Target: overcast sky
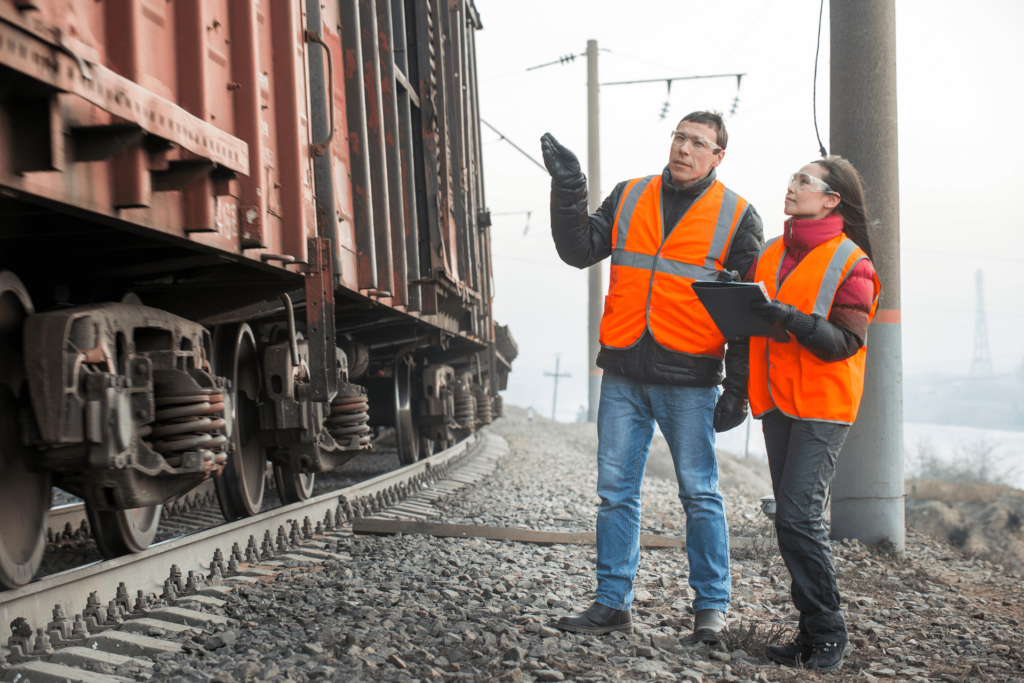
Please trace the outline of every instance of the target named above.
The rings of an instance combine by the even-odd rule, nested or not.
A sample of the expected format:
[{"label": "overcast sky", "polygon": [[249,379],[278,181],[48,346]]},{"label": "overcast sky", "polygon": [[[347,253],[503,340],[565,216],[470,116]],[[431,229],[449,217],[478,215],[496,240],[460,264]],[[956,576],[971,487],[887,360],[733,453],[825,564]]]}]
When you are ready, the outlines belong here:
[{"label": "overcast sky", "polygon": [[[984,269],[991,355],[997,372],[1014,372],[1024,359],[1024,220],[1018,200],[1024,180],[1024,127],[1020,126],[1024,89],[1024,3],[1018,0],[958,2],[897,0],[897,45],[904,372],[909,376],[923,372],[966,373],[970,367],[975,331],[975,270]],[[729,147],[718,177],[754,204],[764,220],[766,237],[782,234],[784,187],[789,174],[818,156],[812,113],[812,90],[819,3],[815,0],[752,0],[611,2],[475,0],[485,29],[476,35],[482,117],[540,161],[539,136],[549,131],[587,163],[586,59],[527,72],[526,68],[585,51],[588,38],[600,42],[600,82],[744,72],[736,114],[727,119]],[[587,275],[559,261],[551,239],[548,212],[549,176],[484,127],[484,162],[487,202],[492,212],[497,319],[510,326],[521,348],[504,398],[512,404],[534,407],[550,416],[553,382],[542,373],[554,370],[556,353],[571,377],[559,383],[558,420],[573,420],[586,399]],[[683,115],[696,109],[730,110],[738,90],[735,78],[674,83],[670,94],[663,83],[607,87],[601,90],[601,159],[603,196],[619,181],[660,172],[668,158],[668,134]],[[829,148],[829,3],[825,4],[817,85],[818,127]]]}]

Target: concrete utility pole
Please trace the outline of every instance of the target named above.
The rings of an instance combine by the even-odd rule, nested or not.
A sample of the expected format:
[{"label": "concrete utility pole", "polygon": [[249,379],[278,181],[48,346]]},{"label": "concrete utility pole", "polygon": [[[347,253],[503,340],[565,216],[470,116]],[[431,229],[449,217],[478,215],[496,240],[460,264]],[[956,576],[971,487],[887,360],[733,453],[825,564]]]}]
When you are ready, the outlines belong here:
[{"label": "concrete utility pole", "polygon": [[[598,210],[602,200],[600,184],[600,137],[599,114],[598,57],[597,40],[588,40],[587,47],[588,90],[588,210],[592,214]],[[600,323],[603,312],[603,263],[599,262],[589,268],[588,329],[588,360],[589,364],[588,405],[588,422],[597,422],[602,375],[603,371],[596,366],[597,355],[600,349],[599,336]]]},{"label": "concrete utility pole", "polygon": [[832,487],[831,538],[854,538],[873,544],[888,538],[902,556],[905,549],[900,281],[899,201],[897,138],[897,91],[895,25],[895,0],[863,0],[852,2],[830,2],[831,61],[830,122],[831,153],[847,157],[863,176],[870,215],[880,223],[871,234],[874,265],[882,287],[877,313],[868,331],[865,389],[858,416],[839,457]]},{"label": "concrete utility pole", "polygon": [[554,377],[553,403],[552,408],[552,415],[551,419],[555,421],[557,402],[557,387],[559,378],[563,377],[567,378],[571,377],[571,373],[565,373],[563,374],[559,372],[560,364],[560,355],[556,355],[556,367],[554,373],[545,371],[545,376]]}]

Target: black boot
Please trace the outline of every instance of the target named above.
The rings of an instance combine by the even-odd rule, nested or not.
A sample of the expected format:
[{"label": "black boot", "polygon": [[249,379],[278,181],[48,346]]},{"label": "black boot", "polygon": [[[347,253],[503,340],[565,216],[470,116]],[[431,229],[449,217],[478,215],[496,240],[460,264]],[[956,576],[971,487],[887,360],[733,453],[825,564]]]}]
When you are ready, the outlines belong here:
[{"label": "black boot", "polygon": [[554,625],[558,630],[596,635],[600,635],[618,631],[632,633],[633,628],[630,610],[617,610],[606,606],[595,601],[588,609],[581,613],[563,617]]},{"label": "black boot", "polygon": [[696,611],[694,622],[694,633],[686,639],[690,642],[714,644],[718,642],[721,633],[727,624],[725,614],[715,609],[704,609]]},{"label": "black boot", "polygon": [[841,642],[839,643],[828,643],[816,644],[812,646],[813,651],[809,659],[806,661],[805,668],[812,670],[827,671],[835,671],[841,667],[843,658],[845,651],[845,643]]},{"label": "black boot", "polygon": [[768,645],[766,649],[769,657],[774,661],[780,664],[791,667],[796,667],[805,665],[811,657],[813,651],[813,647],[796,640],[789,644],[779,645]]}]

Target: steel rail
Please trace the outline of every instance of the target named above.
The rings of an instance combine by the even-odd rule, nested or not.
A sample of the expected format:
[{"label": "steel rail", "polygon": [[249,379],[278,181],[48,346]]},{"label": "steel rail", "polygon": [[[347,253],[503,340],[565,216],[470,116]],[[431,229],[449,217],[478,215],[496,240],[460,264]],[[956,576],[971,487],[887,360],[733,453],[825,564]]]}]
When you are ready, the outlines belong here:
[{"label": "steel rail", "polygon": [[391,505],[399,506],[407,497],[434,489],[445,490],[444,479],[466,460],[491,448],[500,448],[504,440],[482,429],[458,444],[423,460],[362,482],[299,502],[270,510],[254,516],[155,544],[143,552],[115,559],[96,562],[50,576],[17,589],[0,592],[0,624],[8,624],[21,616],[34,625],[43,625],[51,620],[54,605],[62,605],[69,615],[80,612],[93,591],[101,595],[115,595],[120,582],[126,582],[130,597],[140,590],[147,594],[160,593],[170,565],[177,565],[185,575],[190,570],[207,573],[215,552],[219,548],[228,556],[234,542],[245,548],[250,535],[260,541],[266,531],[308,518],[314,523],[325,518],[328,512],[341,516],[340,522],[386,510]]}]

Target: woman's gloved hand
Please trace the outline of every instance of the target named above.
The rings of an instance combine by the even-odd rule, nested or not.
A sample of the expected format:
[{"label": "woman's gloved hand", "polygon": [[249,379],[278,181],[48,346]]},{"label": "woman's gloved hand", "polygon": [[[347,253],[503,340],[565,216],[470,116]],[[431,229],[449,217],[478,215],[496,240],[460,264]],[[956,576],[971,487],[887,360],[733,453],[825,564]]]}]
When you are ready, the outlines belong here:
[{"label": "woman's gloved hand", "polygon": [[774,300],[765,302],[757,301],[750,303],[750,309],[753,314],[774,326],[780,326],[786,328],[793,320],[798,312],[794,306]]},{"label": "woman's gloved hand", "polygon": [[580,163],[575,154],[561,144],[549,133],[545,133],[541,138],[542,152],[545,165],[550,174],[555,182],[566,182],[575,179],[582,173]]}]

